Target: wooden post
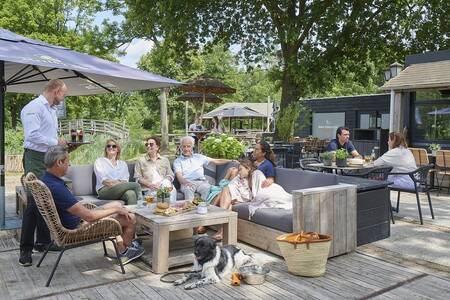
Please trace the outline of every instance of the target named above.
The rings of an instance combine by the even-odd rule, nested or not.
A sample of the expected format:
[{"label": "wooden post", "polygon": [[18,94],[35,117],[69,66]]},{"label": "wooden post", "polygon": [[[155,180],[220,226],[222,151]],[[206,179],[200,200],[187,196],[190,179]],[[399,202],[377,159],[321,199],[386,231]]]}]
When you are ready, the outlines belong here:
[{"label": "wooden post", "polygon": [[158,97],[160,101],[160,105],[161,127],[161,152],[163,153],[167,152],[168,148],[168,125],[167,104],[167,92],[169,92],[165,89],[161,89],[161,93]]}]

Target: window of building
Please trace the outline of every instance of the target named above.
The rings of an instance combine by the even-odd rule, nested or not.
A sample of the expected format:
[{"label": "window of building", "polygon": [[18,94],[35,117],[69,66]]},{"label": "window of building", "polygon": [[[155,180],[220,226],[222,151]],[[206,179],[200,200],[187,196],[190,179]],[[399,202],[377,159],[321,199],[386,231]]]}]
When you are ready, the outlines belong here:
[{"label": "window of building", "polygon": [[412,102],[411,113],[411,128],[412,140],[418,142],[425,142],[429,143],[436,142],[438,143],[450,140],[450,97],[442,95],[438,90],[426,91],[416,92],[416,95]]},{"label": "window of building", "polygon": [[335,138],[335,134],[338,127],[345,125],[345,112],[321,113],[315,113],[315,111],[312,115],[312,135],[318,137],[322,139],[330,139]]},{"label": "window of building", "polygon": [[359,121],[358,128],[364,129],[379,128],[385,129],[389,129],[389,113],[381,113],[377,111],[372,111],[370,112],[359,112]]}]

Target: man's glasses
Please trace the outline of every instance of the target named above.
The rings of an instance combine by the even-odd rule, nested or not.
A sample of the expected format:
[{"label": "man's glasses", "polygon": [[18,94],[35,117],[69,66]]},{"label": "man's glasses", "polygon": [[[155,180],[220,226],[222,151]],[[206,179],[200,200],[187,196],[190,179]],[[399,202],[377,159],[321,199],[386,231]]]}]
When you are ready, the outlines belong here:
[{"label": "man's glasses", "polygon": [[116,149],[117,147],[117,145],[109,144],[105,147],[108,148]]},{"label": "man's glasses", "polygon": [[145,147],[150,147],[148,146],[152,147],[157,144],[153,143],[145,143]]}]

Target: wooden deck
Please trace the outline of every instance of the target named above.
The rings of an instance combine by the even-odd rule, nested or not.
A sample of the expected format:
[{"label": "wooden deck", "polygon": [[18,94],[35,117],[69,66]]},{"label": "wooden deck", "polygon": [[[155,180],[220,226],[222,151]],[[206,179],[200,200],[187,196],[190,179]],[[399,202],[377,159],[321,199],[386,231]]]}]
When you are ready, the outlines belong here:
[{"label": "wooden deck", "polygon": [[[43,287],[57,255],[51,252],[39,269],[34,266],[25,268],[18,265],[18,256],[17,243],[12,242],[8,237],[2,236],[6,242],[0,244],[0,299],[173,299],[380,299],[450,299],[450,280],[422,272],[361,253],[356,252],[330,259],[327,265],[327,272],[323,277],[315,278],[298,277],[288,273],[285,263],[281,258],[264,253],[247,245],[240,244],[247,252],[258,253],[267,261],[271,271],[264,285],[254,286],[243,284],[238,287],[231,286],[227,277],[222,283],[188,291],[160,281],[160,275],[153,274],[150,267],[142,261],[126,265],[126,274],[122,275],[118,266],[102,256],[101,245],[93,245],[68,251],[64,256],[49,288]],[[33,254],[33,261],[35,265],[41,254]]]}]

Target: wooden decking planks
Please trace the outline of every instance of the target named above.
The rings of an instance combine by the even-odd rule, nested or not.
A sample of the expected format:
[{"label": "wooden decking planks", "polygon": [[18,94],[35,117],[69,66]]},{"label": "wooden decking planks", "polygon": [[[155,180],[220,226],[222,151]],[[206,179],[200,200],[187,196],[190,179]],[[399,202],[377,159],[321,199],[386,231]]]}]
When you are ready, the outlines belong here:
[{"label": "wooden decking planks", "polygon": [[[282,300],[293,299],[362,299],[368,298],[377,299],[450,299],[450,281],[430,275],[399,265],[362,254],[354,253],[329,259],[326,275],[316,278],[299,277],[288,273],[286,265],[279,257],[261,254],[262,258],[266,259],[271,270],[265,284],[257,286],[243,284],[237,287],[231,286],[227,277],[221,283],[188,291],[160,281],[160,276],[150,272],[150,267],[141,262],[126,265],[127,274],[122,275],[115,263],[103,257],[101,247],[93,245],[75,250],[64,255],[50,288],[43,287],[56,257],[55,253],[50,255],[41,268],[32,267],[26,268],[17,265],[18,251],[0,252],[0,288],[2,292],[0,299],[24,299],[31,298],[54,299],[176,299],[278,299]],[[261,252],[246,245],[240,245],[248,252]],[[41,254],[33,256],[35,264]]]}]

